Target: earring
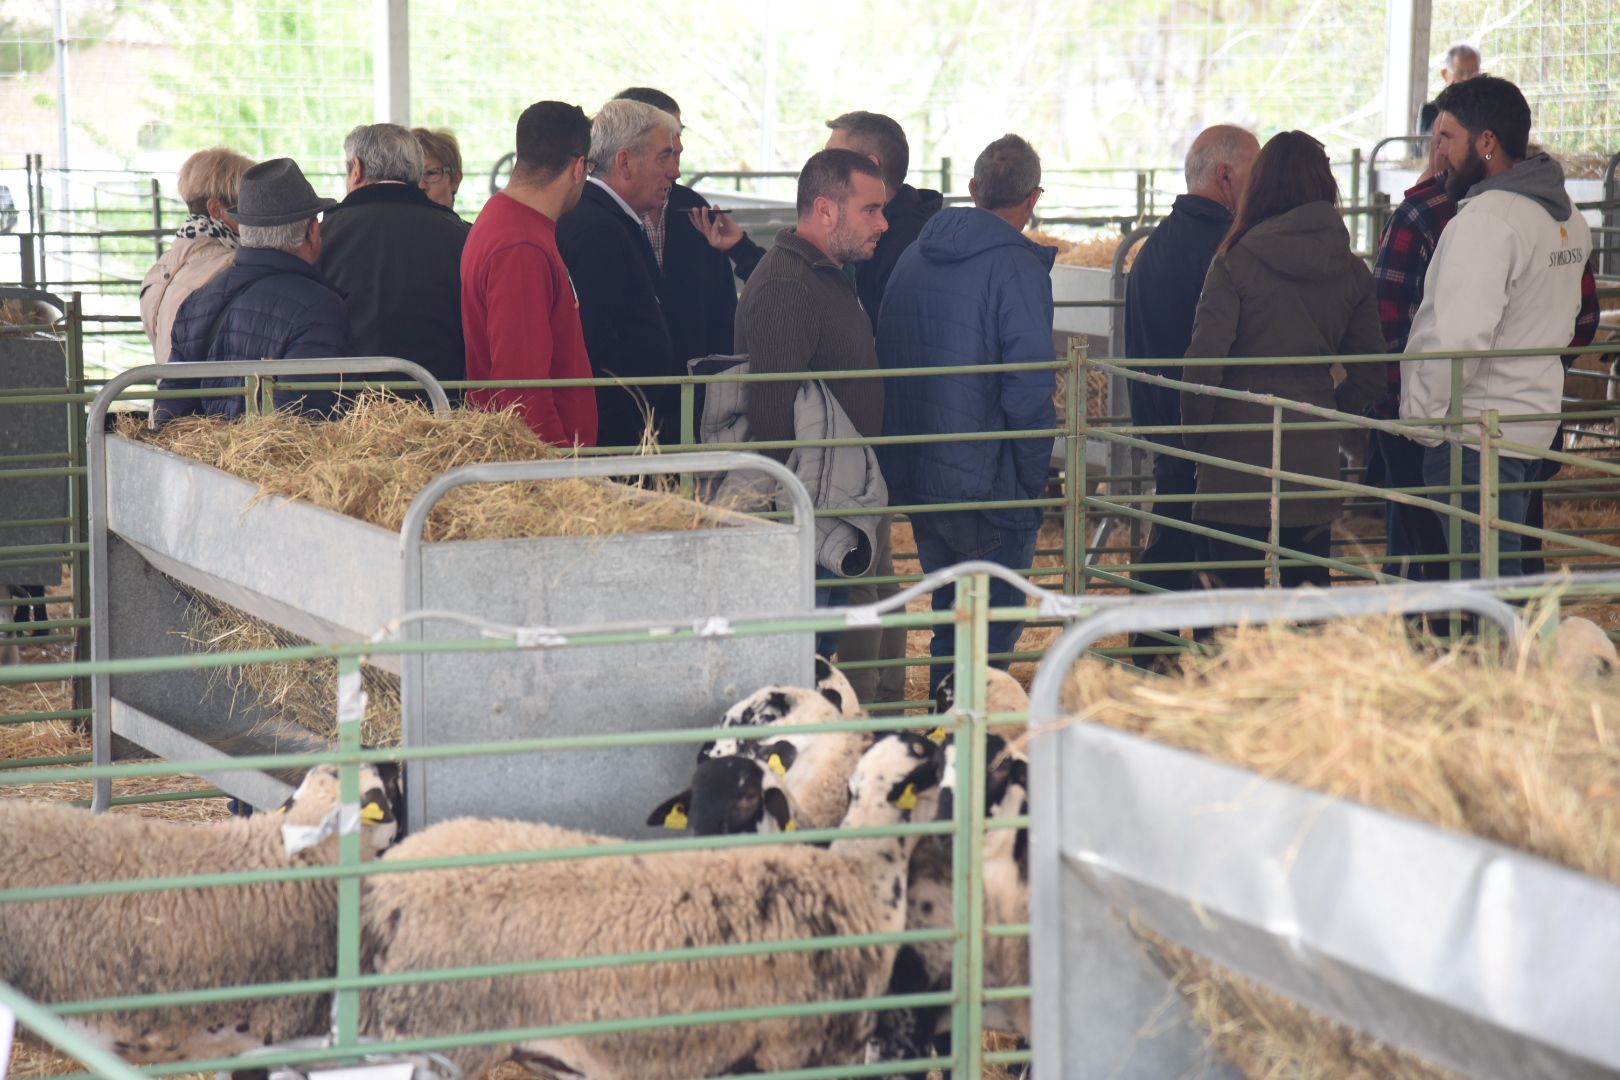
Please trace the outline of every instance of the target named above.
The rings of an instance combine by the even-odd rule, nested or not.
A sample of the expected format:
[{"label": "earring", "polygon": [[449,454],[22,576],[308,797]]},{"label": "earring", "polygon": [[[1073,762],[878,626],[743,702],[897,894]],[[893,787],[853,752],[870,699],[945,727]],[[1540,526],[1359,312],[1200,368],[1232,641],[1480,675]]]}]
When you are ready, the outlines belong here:
[{"label": "earring", "polygon": [[1492,160],[1492,153],[1488,153],[1484,155],[1484,160],[1488,162],[1488,161]]}]

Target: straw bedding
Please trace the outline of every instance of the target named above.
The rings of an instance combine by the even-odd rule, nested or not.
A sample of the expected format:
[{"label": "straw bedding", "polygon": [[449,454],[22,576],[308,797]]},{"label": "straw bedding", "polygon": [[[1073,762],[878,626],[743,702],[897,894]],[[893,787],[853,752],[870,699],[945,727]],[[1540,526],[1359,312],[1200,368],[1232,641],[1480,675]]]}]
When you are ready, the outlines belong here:
[{"label": "straw bedding", "polygon": [[[1100,269],[1111,269],[1121,238],[1112,234],[1094,237],[1080,241],[1069,240],[1035,229],[1029,229],[1023,234],[1037,244],[1058,248],[1057,264]],[[1135,256],[1135,250],[1126,259],[1126,269],[1130,268]]]},{"label": "straw bedding", "polygon": [[[442,421],[421,405],[384,394],[367,393],[339,421],[323,422],[284,412],[227,423],[208,417],[184,417],[154,432],[129,419],[120,424],[120,433],[214,466],[258,485],[262,495],[299,499],[397,531],[412,500],[435,476],[461,465],[569,457],[538,439],[515,413],[458,409]],[[714,527],[718,518],[702,504],[660,492],[594,479],[463,486],[450,492],[435,506],[424,533],[428,542],[529,537],[592,536]]]},{"label": "straw bedding", "polygon": [[[1504,844],[1620,884],[1620,710],[1612,682],[1571,680],[1563,671],[1541,666],[1531,651],[1497,662],[1470,648],[1433,649],[1411,644],[1399,619],[1338,622],[1310,631],[1267,626],[1237,631],[1218,655],[1186,659],[1183,681],[1155,680],[1091,660],[1078,665],[1065,688],[1065,707],[1085,718],[1291,782]],[[1160,943],[1159,951],[1221,1052],[1252,1077],[1432,1077],[1446,1074],[1309,1012],[1182,950]]]}]

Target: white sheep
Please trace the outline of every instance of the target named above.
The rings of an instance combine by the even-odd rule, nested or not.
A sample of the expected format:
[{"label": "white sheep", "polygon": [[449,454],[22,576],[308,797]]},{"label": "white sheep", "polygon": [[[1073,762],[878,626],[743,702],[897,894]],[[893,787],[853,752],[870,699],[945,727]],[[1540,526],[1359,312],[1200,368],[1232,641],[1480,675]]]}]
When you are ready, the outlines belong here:
[{"label": "white sheep", "polygon": [[[841,839],[825,849],[808,846],[616,856],[374,876],[366,884],[367,956],[378,975],[460,966],[899,931],[905,922],[907,861],[915,841],[904,838]],[[383,987],[364,995],[362,1024],[366,1035],[391,1039],[878,996],[888,983],[895,949],[872,946],[603,968]],[[555,1075],[650,1080],[848,1064],[859,1060],[873,1023],[870,1013],[846,1012],[731,1024],[657,1028],[611,1035],[552,1038],[494,1046],[467,1046],[446,1053],[470,1076],[510,1056]],[[891,825],[929,814],[944,756],[934,742],[900,733],[877,740],[851,777],[847,827]],[[524,851],[602,843],[604,839],[544,825],[462,818],[431,827],[396,846],[385,863],[457,853]]]},{"label": "white sheep", "polygon": [[844,674],[828,660],[818,654],[815,658],[815,689],[839,708],[844,717],[852,719],[863,717],[864,711],[852,685]]},{"label": "white sheep", "polygon": [[1557,630],[1555,646],[1555,662],[1559,669],[1577,678],[1606,677],[1620,670],[1620,660],[1614,643],[1603,629],[1591,620],[1576,615],[1561,619]]},{"label": "white sheep", "polygon": [[[126,995],[330,977],[336,973],[336,879],[324,879],[0,904],[0,979],[37,1001],[53,1003]],[[336,768],[313,768],[280,812],[201,825],[120,814],[97,815],[58,802],[0,799],[0,890],[324,864],[336,861],[338,841],[332,836],[294,853],[299,833],[336,820],[339,787]],[[330,995],[304,995],[85,1015],[72,1021],[120,1057],[142,1064],[227,1056],[286,1039],[325,1033],[329,1027]],[[394,838],[395,822],[382,775],[369,765],[362,772],[362,838],[367,856],[380,852]]]},{"label": "white sheep", "polygon": [[[818,691],[795,687],[767,686],[729,708],[720,722],[722,727],[754,727],[772,725],[788,729],[764,739],[723,738],[704,745],[699,752],[699,765],[720,757],[751,757],[769,766],[782,780],[798,828],[834,828],[844,816],[848,806],[848,781],[857,763],[872,741],[864,732],[794,733],[791,726],[835,722],[846,719],[842,709]],[[703,807],[710,799],[718,799],[729,807],[735,791],[728,783],[715,788],[700,785],[695,775],[693,786],[660,804],[649,817],[647,824],[683,827],[701,817],[708,822],[722,820],[726,811]],[[672,818],[670,810],[680,808]]]}]

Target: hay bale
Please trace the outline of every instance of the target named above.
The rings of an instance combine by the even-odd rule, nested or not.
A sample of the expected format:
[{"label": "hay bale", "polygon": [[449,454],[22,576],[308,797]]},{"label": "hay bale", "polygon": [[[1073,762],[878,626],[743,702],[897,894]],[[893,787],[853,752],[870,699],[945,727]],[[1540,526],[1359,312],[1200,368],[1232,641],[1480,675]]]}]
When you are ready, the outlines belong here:
[{"label": "hay bale", "polygon": [[[1472,647],[1431,648],[1411,643],[1399,618],[1336,622],[1310,631],[1271,626],[1240,630],[1217,655],[1185,658],[1186,679],[1167,682],[1092,660],[1078,665],[1065,686],[1065,707],[1079,716],[1276,778],[1514,847],[1611,882],[1620,883],[1620,710],[1611,681],[1575,679],[1555,666],[1536,663],[1532,648],[1503,662]],[[1445,1074],[1410,1055],[1390,1051],[1189,952],[1160,943],[1157,949],[1220,1051],[1252,1076],[1365,1076],[1426,1078]]]},{"label": "hay bale", "polygon": [[[461,465],[569,457],[568,453],[541,442],[513,411],[456,410],[439,420],[424,406],[388,394],[367,392],[339,421],[320,421],[285,412],[228,422],[201,416],[177,418],[154,433],[132,420],[120,421],[119,433],[206,463],[258,485],[262,495],[298,499],[397,531],[412,500],[434,477]],[[663,492],[591,478],[460,487],[448,493],[433,509],[424,532],[427,542],[531,537],[594,536],[707,528],[721,523],[710,507]]]}]

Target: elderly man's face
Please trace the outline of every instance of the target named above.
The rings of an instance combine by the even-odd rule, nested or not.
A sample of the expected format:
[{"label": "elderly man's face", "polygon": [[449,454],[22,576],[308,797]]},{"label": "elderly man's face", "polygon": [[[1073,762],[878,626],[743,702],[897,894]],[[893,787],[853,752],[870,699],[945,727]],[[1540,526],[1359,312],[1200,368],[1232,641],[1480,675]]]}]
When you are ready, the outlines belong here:
[{"label": "elderly man's face", "polygon": [[637,213],[645,213],[663,206],[672,185],[679,178],[679,159],[675,146],[676,135],[669,129],[659,128],[649,135],[640,154],[627,154],[625,159],[625,174],[622,179],[624,187],[618,192]]}]

